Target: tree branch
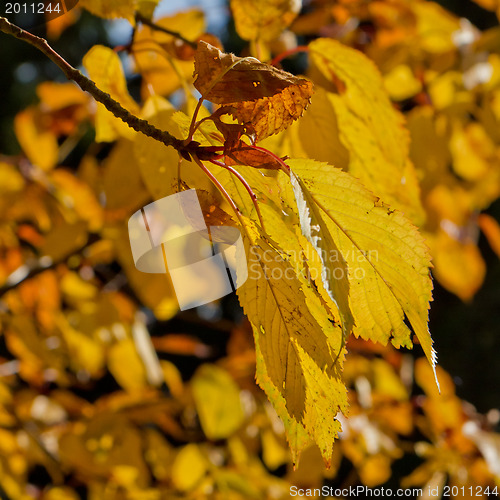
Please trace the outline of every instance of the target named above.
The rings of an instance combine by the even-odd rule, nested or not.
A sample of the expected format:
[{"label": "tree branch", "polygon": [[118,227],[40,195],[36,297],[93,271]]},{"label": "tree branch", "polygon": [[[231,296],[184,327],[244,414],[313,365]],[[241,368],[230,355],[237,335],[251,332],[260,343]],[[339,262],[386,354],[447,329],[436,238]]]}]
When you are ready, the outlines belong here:
[{"label": "tree branch", "polygon": [[180,40],[191,47],[196,50],[197,48],[197,42],[190,41],[185,38],[179,33],[168,29],[156,24],[140,14],[141,13],[136,13],[136,21],[137,21],[149,27],[154,30],[159,31],[172,36]]},{"label": "tree branch", "polygon": [[5,33],[30,44],[39,50],[57,65],[63,72],[68,79],[72,80],[78,84],[82,90],[88,92],[97,101],[104,105],[107,110],[127,124],[131,128],[168,146],[172,146],[182,154],[186,149],[183,141],[175,137],[169,133],[156,128],[147,121],[139,118],[132,114],[124,108],[108,94],[99,89],[94,82],[82,74],[80,71],[73,67],[52,48],[45,39],[36,36],[9,22],[6,18],[0,17],[0,31]]}]

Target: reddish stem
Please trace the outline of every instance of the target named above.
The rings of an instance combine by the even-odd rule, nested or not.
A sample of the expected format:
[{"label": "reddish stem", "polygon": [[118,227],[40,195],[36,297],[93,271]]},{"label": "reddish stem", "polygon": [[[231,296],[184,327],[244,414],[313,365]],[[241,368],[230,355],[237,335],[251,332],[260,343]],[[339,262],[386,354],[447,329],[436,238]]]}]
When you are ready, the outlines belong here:
[{"label": "reddish stem", "polygon": [[259,146],[251,145],[250,147],[253,149],[263,152],[267,154],[277,161],[281,166],[282,169],[288,176],[290,172],[290,169],[288,165],[278,156],[269,150],[265,148]]},{"label": "reddish stem", "polygon": [[275,66],[281,62],[284,59],[290,56],[291,55],[301,52],[309,52],[309,48],[310,47],[301,45],[283,52],[280,54],[276,56],[271,60],[270,65]]},{"label": "reddish stem", "polygon": [[221,162],[216,160],[212,159],[210,162],[216,165],[229,171],[238,178],[238,179],[243,185],[249,194],[252,200],[252,202],[256,210],[262,228],[265,232],[265,228],[262,215],[259,207],[257,201],[257,197],[250,186],[242,175],[232,167],[228,166]]},{"label": "reddish stem", "polygon": [[234,211],[243,227],[244,225],[243,221],[241,217],[241,213],[239,209],[225,189],[220,183],[217,179],[195,154],[192,154],[192,157],[195,162],[206,174],[228,202]]}]

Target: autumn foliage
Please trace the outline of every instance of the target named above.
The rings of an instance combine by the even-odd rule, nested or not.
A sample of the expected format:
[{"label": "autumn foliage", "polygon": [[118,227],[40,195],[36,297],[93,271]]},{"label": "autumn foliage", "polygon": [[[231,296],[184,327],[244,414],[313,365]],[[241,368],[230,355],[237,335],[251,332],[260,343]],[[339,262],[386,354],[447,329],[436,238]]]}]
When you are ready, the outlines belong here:
[{"label": "autumn foliage", "polygon": [[[439,367],[428,324],[434,280],[464,301],[471,300],[483,284],[487,268],[476,243],[481,230],[494,252],[500,256],[500,226],[485,210],[500,197],[500,65],[498,28],[483,32],[434,3],[420,0],[310,2],[306,10],[297,0],[231,0],[230,8],[243,53],[231,54],[214,34],[206,33],[203,12],[190,9],[165,18],[154,15],[157,0],[81,0],[78,7],[48,23],[46,37],[56,40],[64,30],[71,30],[83,9],[101,18],[129,20],[131,36],[124,47],[96,45],[71,66],[35,37],[1,18],[0,31],[36,46],[74,82],[44,82],[37,86],[38,103],[18,111],[12,125],[22,153],[0,156],[0,359],[0,498],[58,500],[60,499],[289,498],[291,484],[303,488],[355,485],[413,488],[460,487],[460,498],[485,498],[500,487],[500,436],[494,432],[498,411],[482,415],[456,395],[452,376]],[[207,226],[228,225],[240,229],[249,263],[249,279],[235,292],[241,311],[223,317],[221,304],[181,313],[169,275],[140,273],[134,265],[127,230],[128,218],[147,203],[195,187]],[[89,128],[96,133],[74,165],[68,160]],[[291,57],[301,61],[303,74],[292,74],[283,68]],[[133,98],[129,79],[140,78],[140,90]],[[399,476],[393,470],[406,459],[412,465]],[[496,2],[477,1],[483,8],[499,11]]]}]

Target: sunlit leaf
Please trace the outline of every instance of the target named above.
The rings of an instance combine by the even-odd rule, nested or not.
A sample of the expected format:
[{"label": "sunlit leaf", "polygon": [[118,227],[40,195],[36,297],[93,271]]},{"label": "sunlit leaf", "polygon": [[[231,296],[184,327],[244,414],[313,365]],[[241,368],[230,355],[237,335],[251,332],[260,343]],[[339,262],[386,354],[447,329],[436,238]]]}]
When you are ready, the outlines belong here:
[{"label": "sunlit leaf", "polygon": [[227,373],[223,370],[214,366],[204,365],[196,372],[191,382],[192,389],[202,427],[207,437],[214,440],[228,437],[239,428],[243,421],[244,417],[239,395],[239,389],[235,383]]},{"label": "sunlit leaf", "polygon": [[[158,30],[154,30],[148,26],[142,25],[135,35],[132,47],[133,61],[136,71],[140,73],[143,79],[142,86],[142,94],[145,99],[151,95],[151,88],[157,95],[168,95],[182,85],[193,81],[193,65],[192,60],[182,60],[177,57],[177,52],[179,45],[179,40],[173,36]],[[179,33],[188,40],[196,41],[203,33],[205,29],[205,22],[203,12],[196,9],[192,9],[178,13],[173,16],[159,18],[155,23],[161,27]]]},{"label": "sunlit leaf", "polygon": [[302,180],[304,188],[317,209],[336,246],[345,260],[349,269],[350,303],[356,324],[354,332],[364,338],[386,343],[390,340],[395,346],[411,346],[410,330],[405,322],[407,318],[432,366],[436,364],[436,359],[427,325],[428,310],[432,287],[429,271],[430,264],[428,252],[423,240],[414,227],[400,212],[390,208],[369,192],[354,178],[333,167],[310,160],[288,160],[291,170]]},{"label": "sunlit leaf", "polygon": [[[315,156],[315,140],[313,135],[307,133],[302,140],[306,141],[306,149],[313,158],[333,161],[333,164],[345,169],[364,183],[366,187],[381,196],[384,201],[406,213],[409,218],[418,223],[422,221],[422,210],[419,199],[418,187],[412,165],[408,161],[409,145],[408,134],[404,127],[404,120],[401,114],[394,109],[383,87],[383,81],[376,67],[362,53],[331,39],[318,39],[310,44],[310,51],[313,63],[321,73],[316,82],[328,90],[327,97],[323,96],[326,108],[332,108],[330,113],[320,109],[316,112],[338,134],[338,138],[324,138],[325,143],[319,149],[322,158]],[[331,93],[336,87],[337,93]]]},{"label": "sunlit leaf", "polygon": [[138,355],[133,339],[127,338],[113,345],[108,354],[108,366],[110,371],[119,384],[125,389],[131,391],[137,390],[143,388],[146,384],[146,372],[143,363]]},{"label": "sunlit leaf", "polygon": [[208,466],[207,460],[199,446],[193,443],[194,444],[189,444],[181,448],[172,466],[172,477],[175,487],[182,492],[186,492],[193,489],[201,480],[206,473]]},{"label": "sunlit leaf", "polygon": [[[136,115],[139,111],[137,103],[133,99],[128,92],[127,86],[122,66],[118,55],[111,49],[101,45],[94,45],[83,59],[83,64],[91,79],[98,85],[100,89],[107,93],[129,111]],[[130,138],[134,136],[134,131],[120,119],[113,116],[101,103],[97,103],[96,122],[96,141],[101,142],[109,142],[114,140],[121,136]]]},{"label": "sunlit leaf", "polygon": [[[238,289],[238,295],[245,312],[252,324],[258,351],[258,381],[276,405],[277,412],[283,418],[289,441],[296,457],[304,445],[294,439],[296,434],[302,426],[319,446],[326,463],[330,462],[333,442],[340,429],[340,425],[335,419],[338,412],[346,410],[344,386],[339,378],[342,358],[340,354],[341,333],[322,306],[320,300],[303,278],[299,277],[286,255],[294,248],[299,249],[298,243],[290,246],[296,238],[294,234],[279,228],[278,220],[269,213],[265,218],[267,231],[278,241],[282,242],[287,250],[268,243],[249,225],[246,232],[247,251],[252,255],[253,271],[244,285]],[[271,395],[276,390],[284,400],[284,407]]]},{"label": "sunlit leaf", "polygon": [[302,0],[259,0],[255,1],[249,0],[231,0],[230,4],[234,18],[237,32],[244,40],[254,40],[271,41],[278,37],[282,31],[290,25],[297,15],[302,6]]},{"label": "sunlit leaf", "polygon": [[58,153],[58,147],[57,138],[53,132],[44,123],[44,117],[40,110],[34,107],[31,107],[17,114],[14,121],[14,127],[17,138],[29,160],[35,165],[39,167],[43,170],[49,170],[54,167],[57,161]]},{"label": "sunlit leaf", "polygon": [[132,22],[136,11],[141,11],[144,15],[151,14],[159,0],[80,0],[79,5],[90,11],[93,14],[105,18],[116,18],[118,17],[125,18]]}]

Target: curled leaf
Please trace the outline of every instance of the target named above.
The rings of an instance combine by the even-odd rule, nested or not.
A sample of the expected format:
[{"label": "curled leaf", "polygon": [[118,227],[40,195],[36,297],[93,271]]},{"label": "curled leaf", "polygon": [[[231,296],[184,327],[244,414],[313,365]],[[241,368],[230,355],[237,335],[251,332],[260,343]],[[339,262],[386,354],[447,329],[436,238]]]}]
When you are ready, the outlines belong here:
[{"label": "curled leaf", "polygon": [[195,57],[195,86],[203,98],[215,103],[228,105],[217,113],[223,112],[231,114],[259,140],[283,130],[303,114],[310,101],[312,86],[311,82],[263,63],[254,58],[239,58],[231,54],[223,53],[215,47],[200,40]]}]

